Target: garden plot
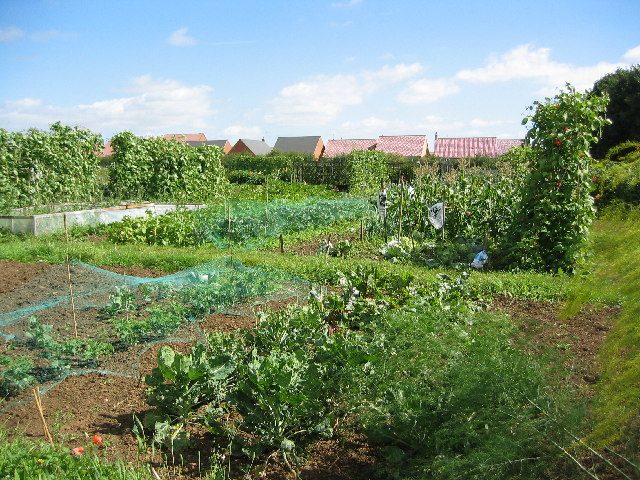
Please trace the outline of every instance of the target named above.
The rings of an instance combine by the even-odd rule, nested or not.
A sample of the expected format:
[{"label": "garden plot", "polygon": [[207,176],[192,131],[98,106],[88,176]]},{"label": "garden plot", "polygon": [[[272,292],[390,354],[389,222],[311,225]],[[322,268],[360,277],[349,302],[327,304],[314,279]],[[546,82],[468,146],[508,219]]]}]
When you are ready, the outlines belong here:
[{"label": "garden plot", "polygon": [[[213,329],[233,329],[240,325],[250,326],[254,311],[269,306],[299,301],[305,297],[308,288],[305,282],[276,271],[244,267],[240,262],[222,259],[169,275],[154,278],[123,275],[79,262],[67,269],[66,265],[44,266],[20,272],[13,265],[13,270],[25,280],[22,285],[8,284],[0,296],[0,335],[4,336],[0,350],[0,360],[3,366],[0,372],[0,383],[5,401],[1,410],[8,410],[15,402],[30,401],[29,395],[20,393],[25,387],[39,384],[44,394],[70,376],[91,374],[122,378],[139,378],[140,365],[154,361],[146,355],[159,343],[170,341],[177,344],[187,344],[203,339],[206,331]],[[73,295],[70,294],[69,277],[72,281]]]}]

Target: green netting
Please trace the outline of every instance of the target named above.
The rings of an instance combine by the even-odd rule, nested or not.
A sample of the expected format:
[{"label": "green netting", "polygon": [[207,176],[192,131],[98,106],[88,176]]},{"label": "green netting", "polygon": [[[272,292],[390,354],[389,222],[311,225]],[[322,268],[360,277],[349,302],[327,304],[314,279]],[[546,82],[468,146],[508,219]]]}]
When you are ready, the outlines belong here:
[{"label": "green netting", "polygon": [[[0,335],[5,338],[0,348],[0,357],[29,359],[33,366],[28,384],[40,384],[44,393],[69,376],[93,372],[102,375],[114,375],[135,378],[139,375],[141,359],[159,342],[188,343],[203,339],[207,331],[217,329],[220,319],[240,317],[246,321],[255,318],[255,309],[274,302],[296,302],[306,297],[309,287],[306,282],[274,269],[250,268],[230,257],[211,261],[173,274],[155,278],[123,275],[81,262],[73,262],[70,269],[73,289],[74,311],[72,311],[67,269],[66,265],[56,265],[20,287],[0,296]],[[1,410],[13,403],[23,401],[19,391],[9,391],[5,366],[0,368],[0,387],[5,397],[12,397]],[[74,312],[78,335],[74,331]]]},{"label": "green netting", "polygon": [[256,248],[270,242],[281,234],[286,235],[314,228],[324,228],[346,221],[355,221],[375,215],[374,205],[364,198],[345,197],[340,199],[323,199],[311,198],[297,202],[285,200],[278,200],[270,202],[245,201],[214,205],[195,211],[178,211],[161,216],[138,219],[125,219],[122,223],[112,225],[109,229],[109,237],[116,242],[142,242],[153,244],[183,246],[209,243],[221,248],[238,245],[248,248]]}]

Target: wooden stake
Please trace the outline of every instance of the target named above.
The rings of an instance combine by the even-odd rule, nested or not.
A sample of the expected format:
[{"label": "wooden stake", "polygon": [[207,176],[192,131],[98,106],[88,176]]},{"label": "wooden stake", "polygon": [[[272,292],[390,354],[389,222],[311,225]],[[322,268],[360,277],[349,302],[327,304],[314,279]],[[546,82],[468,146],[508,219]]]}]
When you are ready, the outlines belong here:
[{"label": "wooden stake", "polygon": [[69,244],[67,221],[67,216],[65,213],[63,216],[63,222],[65,234],[66,248],[67,248],[66,257],[66,263],[68,278],[69,291],[72,310],[72,314],[74,329],[74,334],[76,338],[78,337],[77,320],[75,308],[75,304],[71,276],[70,264],[68,251],[69,249],[68,242]]},{"label": "wooden stake", "polygon": [[43,431],[45,436],[51,445],[55,445],[53,439],[49,430],[44,416],[42,404],[38,386],[32,390],[33,392],[37,409],[43,426]]},{"label": "wooden stake", "polygon": [[284,253],[284,242],[283,235],[282,232],[279,236],[280,252],[280,253]]},{"label": "wooden stake", "polygon": [[446,205],[443,201],[443,215],[442,232],[442,239],[444,242],[445,238],[445,207]]},{"label": "wooden stake", "polygon": [[398,236],[398,240],[399,242],[402,234],[403,207],[404,199],[404,183],[402,178],[401,176],[399,184],[400,190],[400,204],[399,215]]}]

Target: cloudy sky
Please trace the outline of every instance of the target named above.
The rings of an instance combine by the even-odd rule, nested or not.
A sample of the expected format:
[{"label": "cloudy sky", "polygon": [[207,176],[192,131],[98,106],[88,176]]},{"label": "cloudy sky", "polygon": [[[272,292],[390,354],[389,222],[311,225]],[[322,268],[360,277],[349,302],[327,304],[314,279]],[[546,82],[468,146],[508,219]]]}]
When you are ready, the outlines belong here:
[{"label": "cloudy sky", "polygon": [[553,94],[568,81],[583,90],[604,74],[640,62],[640,4],[638,0],[457,0],[326,0],[142,1],[0,0],[0,129],[21,130],[31,127],[45,128],[54,121],[88,127],[108,137],[125,129],[140,135],[202,131],[210,138],[265,138],[272,144],[279,135],[321,135],[325,138],[372,138],[382,134],[427,134],[431,144],[434,135],[521,137],[524,133],[521,121],[528,104]]}]

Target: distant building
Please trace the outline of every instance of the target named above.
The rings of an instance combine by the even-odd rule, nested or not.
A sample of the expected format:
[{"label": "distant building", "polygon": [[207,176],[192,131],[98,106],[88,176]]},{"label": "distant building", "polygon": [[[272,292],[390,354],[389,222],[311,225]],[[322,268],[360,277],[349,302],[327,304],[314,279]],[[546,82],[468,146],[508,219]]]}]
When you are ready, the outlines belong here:
[{"label": "distant building", "polygon": [[273,149],[279,152],[286,153],[297,153],[310,154],[317,159],[321,157],[325,148],[321,136],[302,136],[300,137],[278,137]]},{"label": "distant building", "polygon": [[97,156],[102,157],[109,157],[113,155],[113,149],[110,141],[107,141],[104,145],[103,149],[99,152],[98,152]]},{"label": "distant building", "polygon": [[166,140],[175,140],[181,142],[191,142],[195,141],[202,142],[206,142],[207,139],[204,133],[191,133],[187,134],[166,134],[162,136]]},{"label": "distant building", "polygon": [[407,157],[423,157],[429,153],[426,135],[398,135],[396,136],[380,136],[377,141],[375,149],[381,151],[392,154],[395,154]]},{"label": "distant building", "polygon": [[355,150],[374,150],[377,142],[376,139],[340,139],[338,140],[328,140],[326,144],[323,156],[329,158],[344,155],[348,155]]},{"label": "distant building", "polygon": [[480,156],[491,157],[495,157],[505,153],[513,147],[522,146],[525,140],[519,139],[498,139],[495,137],[471,137],[455,138],[437,137],[436,133],[434,148],[434,156],[442,158],[471,158]]},{"label": "distant building", "polygon": [[198,147],[196,146],[208,145],[217,146],[223,149],[223,153],[228,153],[232,147],[228,140],[209,140],[205,141],[185,141],[189,146]]},{"label": "distant building", "polygon": [[243,139],[239,139],[227,153],[231,154],[238,153],[244,153],[256,155],[265,155],[271,152],[272,148],[262,140]]}]

